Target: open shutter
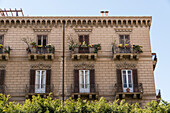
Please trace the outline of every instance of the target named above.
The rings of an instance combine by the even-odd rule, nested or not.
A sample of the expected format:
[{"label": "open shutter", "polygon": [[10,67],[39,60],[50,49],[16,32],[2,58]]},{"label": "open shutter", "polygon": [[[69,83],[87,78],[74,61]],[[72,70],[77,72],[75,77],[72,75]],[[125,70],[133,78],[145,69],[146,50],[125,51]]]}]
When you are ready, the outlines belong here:
[{"label": "open shutter", "polygon": [[[85,42],[87,46],[89,45],[89,35],[85,35],[84,38],[85,36]],[[87,47],[85,48],[84,49],[85,53],[89,53],[89,47]]]},{"label": "open shutter", "polygon": [[4,85],[5,75],[5,70],[0,70],[0,93],[4,93],[4,87],[5,89]]},{"label": "open shutter", "polygon": [[79,70],[74,70],[74,93],[79,93]]},{"label": "open shutter", "polygon": [[[79,38],[79,44],[80,42],[82,46],[83,42],[83,35],[80,35]],[[79,47],[79,53],[83,53],[84,52],[82,47]]]},{"label": "open shutter", "polygon": [[50,84],[51,80],[51,70],[47,70],[46,75],[46,93],[50,93],[51,91],[51,82]]},{"label": "open shutter", "polygon": [[117,92],[123,92],[122,84],[122,80],[121,69],[118,69],[116,70],[117,74]]},{"label": "open shutter", "polygon": [[134,92],[138,92],[139,91],[138,84],[138,80],[137,69],[134,69],[132,70],[133,74],[133,84]]},{"label": "open shutter", "polygon": [[34,93],[35,91],[35,70],[32,70],[31,68],[30,73],[30,82],[29,93]]},{"label": "open shutter", "polygon": [[95,85],[95,70],[93,69],[91,70],[90,71],[90,92],[96,92]]}]

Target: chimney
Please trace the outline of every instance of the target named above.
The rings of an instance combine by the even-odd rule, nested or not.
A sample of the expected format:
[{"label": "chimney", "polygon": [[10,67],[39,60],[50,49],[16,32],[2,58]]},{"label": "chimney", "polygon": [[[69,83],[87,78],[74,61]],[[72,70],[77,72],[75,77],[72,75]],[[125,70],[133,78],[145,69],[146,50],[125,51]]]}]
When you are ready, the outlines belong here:
[{"label": "chimney", "polygon": [[101,16],[104,16],[104,11],[99,12],[101,13]]},{"label": "chimney", "polygon": [[105,11],[105,16],[108,16],[109,11]]}]

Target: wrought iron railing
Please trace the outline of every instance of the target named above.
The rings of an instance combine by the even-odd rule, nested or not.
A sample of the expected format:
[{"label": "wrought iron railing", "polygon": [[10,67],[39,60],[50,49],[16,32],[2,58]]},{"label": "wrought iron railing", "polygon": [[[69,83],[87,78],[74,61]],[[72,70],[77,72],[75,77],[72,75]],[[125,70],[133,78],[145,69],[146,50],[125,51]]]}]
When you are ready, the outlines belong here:
[{"label": "wrought iron railing", "polygon": [[113,45],[112,48],[112,52],[115,53],[135,53],[135,50],[134,52],[133,47],[132,48],[130,44],[128,47],[122,46],[124,47],[120,47]]},{"label": "wrought iron railing", "polygon": [[157,63],[157,57],[156,53],[152,53],[152,61],[156,61]]},{"label": "wrought iron railing", "polygon": [[29,53],[38,54],[50,54],[50,53],[54,54],[55,50],[54,48],[40,47],[36,47],[38,48],[27,48],[27,52]]},{"label": "wrought iron railing", "polygon": [[98,51],[98,49],[97,48],[89,47],[79,47],[72,49],[72,51],[73,54],[82,53],[97,53]]},{"label": "wrought iron railing", "polygon": [[[48,93],[53,92],[54,88],[54,85],[49,85],[41,84],[43,85],[37,84],[35,85],[26,85],[25,93]],[[40,87],[41,87],[41,88],[40,89]]]},{"label": "wrought iron railing", "polygon": [[11,48],[9,47],[2,47],[4,48],[0,48],[0,54],[4,54],[5,53],[10,54],[10,52]]},{"label": "wrought iron railing", "polygon": [[7,88],[6,85],[0,85],[0,93],[4,93],[3,94],[5,93]]},{"label": "wrought iron railing", "polygon": [[[71,93],[84,93],[84,92],[80,92],[80,87],[89,88],[89,93],[97,93],[98,92],[98,84],[85,84],[85,85],[84,84],[74,85],[74,84],[71,84]],[[85,92],[85,93],[88,93],[88,92]],[[83,85],[83,86],[80,85]]]},{"label": "wrought iron railing", "polygon": [[[143,87],[142,83],[138,83],[140,84],[133,84],[133,92],[143,92]],[[115,90],[118,94],[118,92],[123,92],[123,88],[122,85],[120,85],[116,83],[115,86]]]}]

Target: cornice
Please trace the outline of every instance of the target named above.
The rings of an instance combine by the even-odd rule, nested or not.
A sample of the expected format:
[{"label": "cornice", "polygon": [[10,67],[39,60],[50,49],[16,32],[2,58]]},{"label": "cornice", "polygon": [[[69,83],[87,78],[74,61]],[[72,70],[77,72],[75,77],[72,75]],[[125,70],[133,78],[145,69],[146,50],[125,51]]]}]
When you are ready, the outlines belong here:
[{"label": "cornice", "polygon": [[115,27],[120,26],[122,27],[125,26],[129,27],[127,26],[134,27],[132,26],[138,27],[136,26],[143,27],[150,27],[151,25],[152,17],[150,16],[106,16],[108,17],[104,16],[64,16],[66,17],[58,16],[51,17],[45,16],[36,16],[38,17],[32,16],[28,16],[26,17],[0,17],[0,26],[37,26],[41,25],[42,26],[57,26],[57,25],[61,26],[64,21],[67,27],[68,26],[117,26]]}]

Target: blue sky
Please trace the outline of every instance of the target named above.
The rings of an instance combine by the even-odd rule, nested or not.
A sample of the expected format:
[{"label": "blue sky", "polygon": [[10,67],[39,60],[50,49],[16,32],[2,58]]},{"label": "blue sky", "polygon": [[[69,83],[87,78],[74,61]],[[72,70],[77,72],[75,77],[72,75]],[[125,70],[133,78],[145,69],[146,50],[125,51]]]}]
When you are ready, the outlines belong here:
[{"label": "blue sky", "polygon": [[82,16],[100,16],[100,10],[110,10],[109,15],[116,16],[152,16],[152,22],[150,34],[151,38],[152,52],[156,52],[158,57],[158,61],[157,66],[154,73],[155,73],[155,77],[156,89],[161,89],[163,99],[170,101],[170,74],[168,71],[170,68],[170,35],[169,37],[170,29],[170,0],[0,0],[0,8],[7,8],[5,9],[13,8],[11,9],[17,8],[17,9],[21,8],[24,10],[24,14],[27,16]]}]

